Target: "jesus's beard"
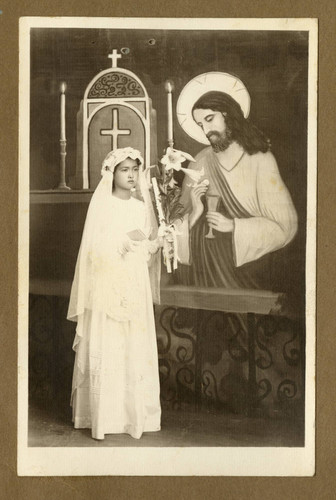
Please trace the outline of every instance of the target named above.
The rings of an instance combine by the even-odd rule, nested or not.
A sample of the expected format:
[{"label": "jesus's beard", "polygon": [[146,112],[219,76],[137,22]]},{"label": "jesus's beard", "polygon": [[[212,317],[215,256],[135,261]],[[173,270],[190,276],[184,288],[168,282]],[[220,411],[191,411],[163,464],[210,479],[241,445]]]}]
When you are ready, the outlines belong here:
[{"label": "jesus's beard", "polygon": [[232,143],[231,135],[230,133],[226,133],[220,134],[218,132],[212,131],[214,132],[208,132],[207,137],[210,142],[213,149],[215,153],[220,153],[218,152],[225,151]]}]

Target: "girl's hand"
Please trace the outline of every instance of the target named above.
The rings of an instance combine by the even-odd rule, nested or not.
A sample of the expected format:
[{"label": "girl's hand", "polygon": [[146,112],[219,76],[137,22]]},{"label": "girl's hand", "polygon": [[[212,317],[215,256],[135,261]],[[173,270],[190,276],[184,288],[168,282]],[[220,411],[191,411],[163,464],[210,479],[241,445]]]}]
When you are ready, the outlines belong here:
[{"label": "girl's hand", "polygon": [[126,254],[128,252],[134,252],[139,246],[141,242],[131,240],[128,236],[124,236],[126,237],[120,241],[119,248],[118,247],[119,252],[122,256]]},{"label": "girl's hand", "polygon": [[172,229],[169,227],[168,226],[164,227],[161,226],[159,230],[159,234],[157,240],[159,247],[163,247],[164,243],[164,239],[165,240],[171,243],[173,240]]},{"label": "girl's hand", "polygon": [[129,251],[132,252],[136,251],[140,246],[142,242],[140,241],[138,241],[130,240]]},{"label": "girl's hand", "polygon": [[209,227],[214,229],[217,231],[226,233],[229,232],[233,232],[234,227],[234,223],[232,219],[228,219],[223,215],[217,212],[209,211],[206,215],[207,220]]}]

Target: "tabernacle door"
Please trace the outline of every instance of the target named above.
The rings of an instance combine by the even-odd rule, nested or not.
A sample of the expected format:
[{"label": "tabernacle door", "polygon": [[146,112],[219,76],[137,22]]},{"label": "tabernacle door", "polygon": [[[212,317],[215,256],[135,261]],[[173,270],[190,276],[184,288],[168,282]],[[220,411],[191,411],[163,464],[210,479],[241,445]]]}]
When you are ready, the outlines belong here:
[{"label": "tabernacle door", "polygon": [[156,162],[156,113],[152,108],[151,101],[145,88],[141,81],[135,74],[128,70],[116,67],[116,59],[112,58],[113,67],[100,72],[89,84],[84,95],[77,118],[77,137],[78,143],[77,152],[76,189],[95,189],[101,177],[101,167],[104,157],[113,149],[130,146],[139,150],[145,161],[145,165],[149,166],[151,161]]}]

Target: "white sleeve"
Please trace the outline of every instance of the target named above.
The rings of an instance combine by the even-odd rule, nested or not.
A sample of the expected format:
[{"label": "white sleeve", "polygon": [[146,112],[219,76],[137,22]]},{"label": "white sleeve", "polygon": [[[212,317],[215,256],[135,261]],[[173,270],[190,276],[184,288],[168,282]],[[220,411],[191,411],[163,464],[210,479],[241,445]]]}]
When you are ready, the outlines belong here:
[{"label": "white sleeve", "polygon": [[185,214],[181,224],[178,225],[177,230],[177,237],[176,235],[177,243],[177,251],[178,261],[182,264],[190,265],[190,240],[189,219],[189,215]]},{"label": "white sleeve", "polygon": [[280,176],[276,161],[274,157],[271,153],[267,153],[261,157],[258,169],[256,188],[256,195],[258,202],[260,212],[260,216],[248,218],[234,219],[233,243],[233,250],[235,261],[237,267],[257,259],[270,252],[274,251],[283,247],[291,241],[295,235],[297,230],[297,215],[288,191]]},{"label": "white sleeve", "polygon": [[141,221],[140,228],[147,237],[145,240],[141,241],[141,245],[146,255],[146,259],[150,265],[151,256],[157,252],[159,248],[159,244],[158,243],[157,238],[153,239],[149,239],[152,233],[152,229],[148,215],[145,209],[145,205],[142,203],[138,208],[140,212],[139,215],[141,217]]}]

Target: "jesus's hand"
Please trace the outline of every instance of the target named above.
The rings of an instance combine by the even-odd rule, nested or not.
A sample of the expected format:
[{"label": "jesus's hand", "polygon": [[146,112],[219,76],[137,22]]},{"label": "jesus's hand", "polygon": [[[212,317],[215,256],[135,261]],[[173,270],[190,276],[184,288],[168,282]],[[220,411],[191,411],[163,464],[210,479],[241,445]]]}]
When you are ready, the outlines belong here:
[{"label": "jesus's hand", "polygon": [[206,215],[207,220],[209,227],[216,230],[217,231],[226,233],[227,232],[233,232],[234,227],[234,223],[232,219],[228,219],[223,215],[217,212],[209,211]]},{"label": "jesus's hand", "polygon": [[204,195],[208,189],[208,185],[201,183],[192,188],[190,194],[191,194],[192,210],[189,218],[190,228],[193,226],[203,213],[204,207],[201,199]]}]

